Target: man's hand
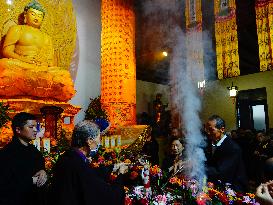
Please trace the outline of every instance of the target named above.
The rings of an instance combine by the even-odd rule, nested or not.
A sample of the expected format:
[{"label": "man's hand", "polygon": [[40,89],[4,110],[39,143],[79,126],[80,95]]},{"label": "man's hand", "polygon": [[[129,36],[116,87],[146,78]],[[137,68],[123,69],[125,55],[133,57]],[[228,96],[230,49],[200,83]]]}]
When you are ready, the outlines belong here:
[{"label": "man's hand", "polygon": [[37,172],[33,177],[33,178],[37,177],[37,179],[36,183],[37,187],[41,187],[42,186],[46,183],[47,179],[47,175],[45,171],[43,170],[41,170]]},{"label": "man's hand", "polygon": [[124,174],[128,172],[128,168],[129,169],[127,164],[124,163],[120,165],[118,172],[120,174]]},{"label": "man's hand", "polygon": [[37,176],[33,176],[32,178],[34,186],[35,185],[37,184],[38,177]]},{"label": "man's hand", "polygon": [[126,163],[118,163],[114,165],[113,171],[118,173],[119,174],[124,174],[128,172],[128,164]]},{"label": "man's hand", "polygon": [[269,193],[273,199],[273,180],[270,180],[270,181],[266,183],[267,187],[268,187]]},{"label": "man's hand", "polygon": [[262,184],[257,188],[256,192],[256,196],[258,201],[262,203],[260,204],[266,204],[271,205],[273,204],[273,200],[270,194],[268,186],[270,185],[268,184]]}]

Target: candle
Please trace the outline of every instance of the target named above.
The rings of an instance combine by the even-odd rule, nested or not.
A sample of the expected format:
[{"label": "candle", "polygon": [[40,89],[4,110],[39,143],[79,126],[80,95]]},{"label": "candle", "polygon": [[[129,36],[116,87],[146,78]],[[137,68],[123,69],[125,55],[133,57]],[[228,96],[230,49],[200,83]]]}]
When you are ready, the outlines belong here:
[{"label": "candle", "polygon": [[108,136],[105,136],[104,140],[104,144],[105,148],[109,148],[110,147],[109,138]]},{"label": "candle", "polygon": [[34,142],[32,142],[35,147],[40,151],[40,138],[38,137],[34,140],[32,141]]},{"label": "candle", "polygon": [[117,135],[116,139],[117,143],[116,144],[117,146],[121,146],[121,135]]},{"label": "candle", "polygon": [[112,135],[111,138],[111,148],[114,148],[115,147],[115,143],[116,135]]},{"label": "candle", "polygon": [[50,138],[43,138],[43,147],[44,151],[49,153],[50,151]]},{"label": "candle", "polygon": [[105,140],[104,138],[106,137],[102,136],[101,139],[101,146],[104,146]]}]

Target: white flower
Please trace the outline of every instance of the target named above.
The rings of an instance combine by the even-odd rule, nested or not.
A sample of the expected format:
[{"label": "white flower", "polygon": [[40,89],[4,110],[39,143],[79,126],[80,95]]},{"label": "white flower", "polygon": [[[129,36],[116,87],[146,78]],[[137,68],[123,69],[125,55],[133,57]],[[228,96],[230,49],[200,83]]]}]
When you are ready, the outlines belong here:
[{"label": "white flower", "polygon": [[236,193],[234,192],[235,191],[230,188],[229,187],[226,191],[227,195],[234,196],[236,196]]},{"label": "white flower", "polygon": [[243,201],[241,202],[246,203],[250,203],[251,202],[251,198],[248,196],[243,196]]}]

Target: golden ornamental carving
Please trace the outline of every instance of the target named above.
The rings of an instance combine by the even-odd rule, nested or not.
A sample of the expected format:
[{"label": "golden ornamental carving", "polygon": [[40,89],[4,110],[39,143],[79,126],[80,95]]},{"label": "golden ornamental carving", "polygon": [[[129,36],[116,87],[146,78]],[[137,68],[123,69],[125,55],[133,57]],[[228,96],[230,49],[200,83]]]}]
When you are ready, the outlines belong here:
[{"label": "golden ornamental carving", "polygon": [[101,101],[103,106],[106,110],[110,119],[111,127],[115,128],[119,126],[132,125],[136,123],[136,72],[135,49],[135,14],[132,0],[127,1],[119,0],[103,0],[101,7],[102,30],[101,39]]}]

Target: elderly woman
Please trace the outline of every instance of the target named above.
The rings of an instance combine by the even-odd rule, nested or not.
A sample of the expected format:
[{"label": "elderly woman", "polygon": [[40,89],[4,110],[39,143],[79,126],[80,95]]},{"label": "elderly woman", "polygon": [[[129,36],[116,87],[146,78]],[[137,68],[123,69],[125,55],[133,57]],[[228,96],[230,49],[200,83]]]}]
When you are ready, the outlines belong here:
[{"label": "elderly woman", "polygon": [[162,168],[163,170],[173,174],[180,171],[179,170],[183,171],[182,170],[184,165],[183,158],[182,153],[183,155],[184,146],[183,139],[178,137],[172,137],[170,141],[168,153],[166,157],[163,161]]},{"label": "elderly woman", "polygon": [[[91,151],[96,151],[100,143],[100,131],[98,126],[91,121],[85,120],[76,125],[73,132],[71,149],[65,152],[58,161],[54,169],[54,176],[52,186],[52,204],[65,205],[88,205],[92,204],[97,205],[104,205],[108,204],[115,205],[123,204],[124,194],[123,185],[121,182],[121,176],[120,174],[114,184],[108,184],[102,176],[95,170],[90,167],[88,158],[90,155]],[[126,166],[120,166],[118,171],[121,175],[126,172]]]}]

